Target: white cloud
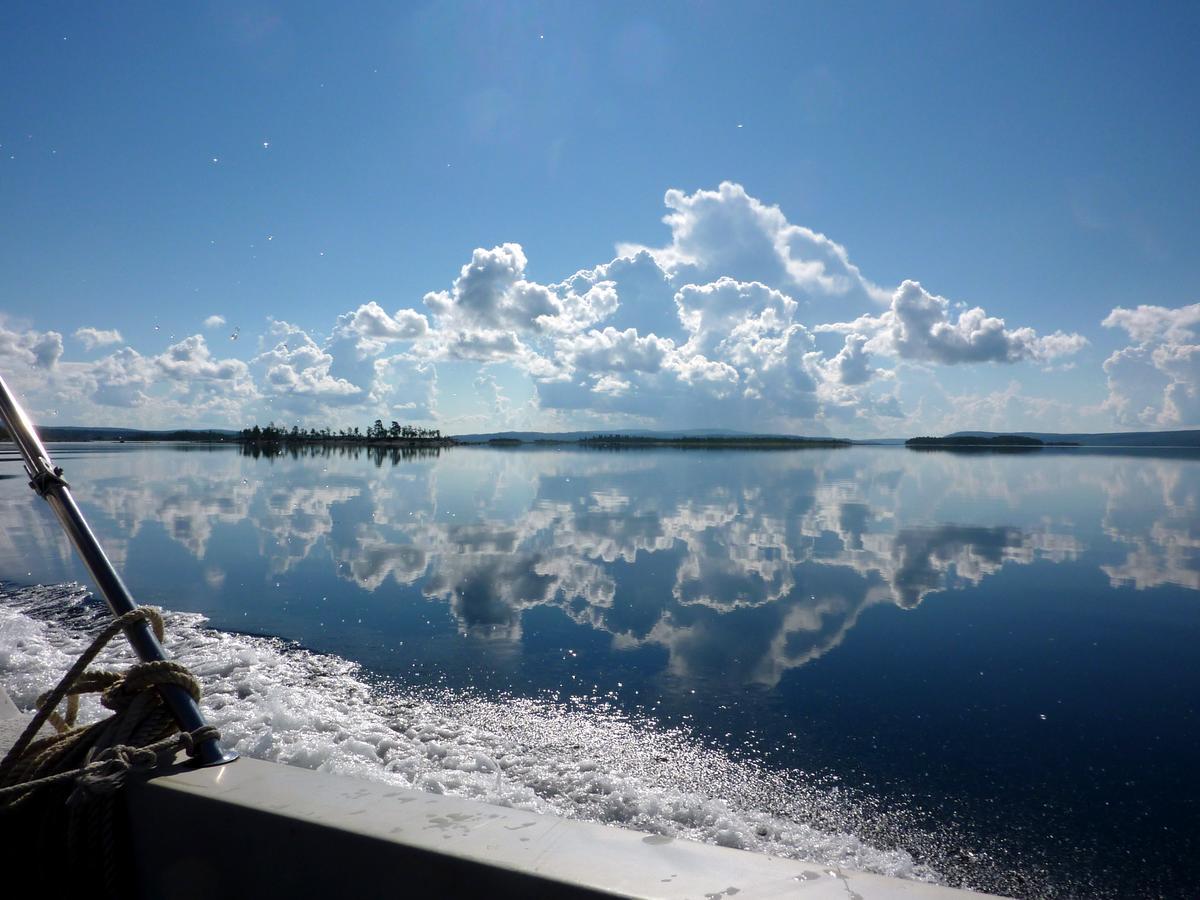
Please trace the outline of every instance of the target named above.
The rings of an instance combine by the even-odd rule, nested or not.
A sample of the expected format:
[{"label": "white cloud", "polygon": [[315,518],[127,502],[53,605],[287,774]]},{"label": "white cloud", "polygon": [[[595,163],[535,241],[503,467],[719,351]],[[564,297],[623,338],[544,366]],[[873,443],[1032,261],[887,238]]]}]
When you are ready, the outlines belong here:
[{"label": "white cloud", "polygon": [[365,392],[363,388],[331,373],[334,358],[316,343],[306,332],[284,321],[276,320],[271,322],[268,335],[278,341],[274,346],[257,356],[254,362],[266,368],[265,388],[278,398],[294,401],[293,405],[307,412],[315,412],[323,404],[341,404],[358,401]]},{"label": "white cloud", "polygon": [[[1075,353],[1087,342],[1078,334],[1041,334],[975,308],[962,310],[911,280],[890,291],[873,284],[852,262],[845,248],[819,232],[788,221],[781,210],[749,195],[741,185],[725,182],[715,190],[667,191],[669,240],[663,247],[618,246],[618,257],[575,272],[557,283],[530,279],[525,249],[513,241],[475,249],[447,288],[424,294],[425,312],[362,301],[335,318],[328,337],[273,319],[252,359],[216,358],[200,334],[187,337],[156,356],[121,350],[97,361],[60,363],[62,335],[0,326],[0,353],[30,367],[57,371],[58,382],[43,395],[138,410],[145,417],[185,414],[191,409],[226,414],[235,422],[286,415],[321,421],[405,410],[409,417],[432,417],[437,409],[437,364],[450,361],[488,365],[506,363],[532,380],[532,399],[507,406],[488,377],[475,384],[496,415],[557,423],[561,427],[643,424],[686,428],[720,421],[725,427],[822,433],[838,428],[895,427],[911,364],[1041,363]],[[1196,318],[1156,306],[1114,311],[1105,324],[1122,326],[1148,345],[1130,351],[1120,365],[1150,371],[1157,380],[1153,396],[1123,401],[1129,417],[1179,421],[1195,415],[1195,356],[1179,338]],[[88,349],[120,341],[119,334],[86,326],[74,333]],[[222,328],[226,317],[214,313],[204,320],[205,328]]]},{"label": "white cloud", "polygon": [[248,381],[248,367],[242,360],[231,358],[221,360],[214,357],[209,349],[203,336],[197,334],[190,336],[171,346],[154,360],[163,373],[176,380],[192,383],[199,381],[220,381],[232,384]]},{"label": "white cloud", "polygon": [[1114,308],[1101,324],[1105,327],[1124,329],[1133,341],[1140,343],[1160,341],[1172,344],[1195,340],[1200,328],[1200,303],[1174,309],[1151,305],[1141,305],[1132,310],[1119,307]]},{"label": "white cloud", "polygon": [[46,370],[54,370],[63,353],[63,342],[62,335],[55,331],[40,332],[32,329],[17,331],[5,327],[3,319],[0,317],[0,359],[10,360],[29,367]]},{"label": "white cloud", "polygon": [[184,406],[182,415],[190,417],[199,412],[237,422],[245,405],[258,399],[260,394],[247,362],[236,358],[217,359],[211,352],[202,336],[197,334],[176,343],[152,359],[161,376],[165,375],[172,382],[167,386],[172,400]]},{"label": "white cloud", "polygon": [[863,277],[842,246],[811,229],[789,223],[778,207],[767,205],[749,195],[741,185],[724,181],[716,191],[699,190],[689,195],[677,189],[668,190],[663,200],[671,212],[662,220],[672,229],[672,242],[661,249],[620,244],[617,252],[626,257],[641,251],[649,252],[666,271],[684,273],[689,282],[699,283],[725,276],[741,281],[759,281],[776,288],[795,291],[816,299],[846,298],[884,302],[887,294]]},{"label": "white cloud", "polygon": [[869,356],[865,348],[868,339],[862,335],[852,333],[845,336],[843,348],[825,366],[830,379],[845,385],[859,385],[870,381],[877,372],[869,366]]},{"label": "white cloud", "polygon": [[105,330],[89,327],[81,327],[74,332],[74,336],[89,350],[99,347],[123,342],[123,338],[119,331],[115,329]]},{"label": "white cloud", "polygon": [[351,312],[338,317],[334,332],[335,337],[352,336],[357,338],[359,351],[378,354],[391,342],[410,341],[424,336],[428,331],[428,321],[425,316],[411,309],[402,309],[390,316],[374,301],[370,301]]},{"label": "white cloud", "polygon": [[550,288],[525,280],[524,273],[527,261],[521,246],[515,243],[507,243],[488,250],[481,248],[475,249],[471,261],[463,266],[451,289],[425,294],[424,302],[443,323],[450,323],[465,327],[496,331],[506,329],[529,331],[539,328],[538,319],[554,317],[562,313],[561,302]]},{"label": "white cloud", "polygon": [[641,250],[630,256],[620,256],[610,262],[577,272],[556,287],[581,295],[587,295],[592,288],[607,284],[614,295],[609,303],[616,308],[602,318],[621,331],[634,324],[644,333],[652,333],[665,337],[683,337],[674,299],[676,289],[671,275],[662,269],[649,251]]},{"label": "white cloud", "polygon": [[527,340],[576,333],[612,315],[619,306],[615,286],[610,281],[580,282],[581,290],[575,290],[570,282],[557,285],[538,284],[524,278],[527,261],[520,244],[508,243],[490,249],[476,248],[470,262],[463,266],[451,289],[426,294],[423,301],[433,314],[437,328],[421,351],[427,356],[482,361],[511,360],[532,374],[549,374],[550,366],[546,358],[536,359],[536,352],[527,346]]},{"label": "white cloud", "polygon": [[1032,328],[1008,329],[1003,319],[989,315],[980,307],[964,309],[956,316],[952,314],[950,300],[927,292],[917,281],[907,280],[894,292],[889,309],[877,316],[863,316],[851,322],[816,326],[818,331],[834,331],[871,335],[866,350],[906,359],[948,365],[971,363],[1012,363],[1028,360],[1042,361],[1074,353],[1086,346],[1088,340],[1080,335],[1057,332],[1040,338]]},{"label": "white cloud", "polygon": [[149,390],[157,378],[153,362],[128,346],[97,361],[88,371],[87,376],[91,384],[91,400],[100,406],[123,407],[136,407],[145,405],[150,401]]},{"label": "white cloud", "polygon": [[1111,354],[1104,364],[1109,393],[1104,405],[1120,424],[1135,427],[1184,427],[1200,425],[1200,303],[1173,309],[1159,306],[1143,305],[1131,310],[1117,307],[1103,320],[1102,326],[1123,329],[1135,343]]},{"label": "white cloud", "polygon": [[675,346],[672,341],[651,335],[640,337],[635,329],[630,328],[620,332],[610,327],[600,331],[594,330],[560,342],[558,346],[560,357],[570,369],[581,369],[590,373],[627,372],[658,372]]}]

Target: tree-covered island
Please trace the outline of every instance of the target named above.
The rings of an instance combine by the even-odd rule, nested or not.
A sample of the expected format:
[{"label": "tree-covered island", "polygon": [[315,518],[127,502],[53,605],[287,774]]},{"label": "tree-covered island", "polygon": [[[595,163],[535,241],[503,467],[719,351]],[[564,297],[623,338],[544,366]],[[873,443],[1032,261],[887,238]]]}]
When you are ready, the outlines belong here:
[{"label": "tree-covered island", "polygon": [[335,429],[327,428],[303,428],[294,424],[290,430],[276,425],[273,421],[264,426],[254,425],[239,432],[238,438],[242,443],[263,445],[276,444],[351,444],[418,447],[446,447],[456,443],[453,438],[442,435],[440,429],[403,425],[394,420],[386,427],[381,419],[377,419],[363,431],[356,427]]}]

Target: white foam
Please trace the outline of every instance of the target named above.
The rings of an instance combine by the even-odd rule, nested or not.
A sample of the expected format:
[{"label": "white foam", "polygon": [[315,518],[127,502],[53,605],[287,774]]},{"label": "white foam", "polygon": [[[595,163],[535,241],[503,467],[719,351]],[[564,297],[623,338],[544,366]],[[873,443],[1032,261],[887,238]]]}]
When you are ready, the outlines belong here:
[{"label": "white foam", "polygon": [[[307,651],[274,639],[221,632],[205,627],[203,616],[167,612],[168,646],[205,684],[204,708],[229,744],[252,757],[478,799],[487,802],[851,868],[936,882],[939,874],[903,850],[878,849],[853,834],[874,814],[859,796],[822,780],[769,772],[705,746],[685,732],[630,718],[602,704],[565,705],[514,697],[501,700],[408,690],[392,683],[376,683],[356,665],[341,658]],[[65,672],[88,641],[97,611],[78,588],[0,588],[0,678],[19,705],[28,707]],[[107,654],[101,665],[129,661],[123,645]]]}]

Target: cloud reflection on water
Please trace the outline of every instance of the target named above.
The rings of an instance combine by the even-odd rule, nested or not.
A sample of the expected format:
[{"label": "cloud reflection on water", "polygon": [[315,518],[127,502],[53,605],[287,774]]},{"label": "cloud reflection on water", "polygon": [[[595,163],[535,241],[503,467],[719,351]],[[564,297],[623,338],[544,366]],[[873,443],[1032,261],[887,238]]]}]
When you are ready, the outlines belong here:
[{"label": "cloud reflection on water", "polygon": [[[231,589],[225,570],[257,560],[265,581],[314,566],[373,594],[405,587],[448,606],[461,632],[503,641],[520,639],[527,609],[554,606],[576,622],[609,634],[615,648],[658,647],[666,651],[669,670],[682,676],[708,674],[766,686],[840,644],[867,608],[886,603],[913,610],[932,593],[970,589],[1009,566],[1078,562],[1092,551],[1112,586],[1145,589],[1166,583],[1200,590],[1200,477],[1191,461],[1111,457],[1023,459],[912,454],[899,449],[770,453],[511,451],[460,449],[439,456],[320,452],[264,460],[247,454],[142,452],[94,456],[76,490],[119,566],[152,525],[198,561],[209,589]],[[29,498],[8,484],[0,492],[0,518],[14,526],[0,530],[0,560],[30,559],[51,549],[65,561],[69,548],[46,514],[29,515]],[[252,532],[255,550],[213,546],[223,529]]]}]

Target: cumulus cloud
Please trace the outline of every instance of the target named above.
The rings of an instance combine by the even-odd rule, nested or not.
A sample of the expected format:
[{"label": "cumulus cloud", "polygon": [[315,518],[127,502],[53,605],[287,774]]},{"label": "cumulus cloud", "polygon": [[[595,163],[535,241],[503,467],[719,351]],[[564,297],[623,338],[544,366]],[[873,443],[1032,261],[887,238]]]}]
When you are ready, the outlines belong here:
[{"label": "cumulus cloud", "polygon": [[61,333],[50,331],[37,336],[30,344],[29,350],[33,357],[35,367],[45,369],[54,369],[63,354],[63,342]]},{"label": "cumulus cloud", "polygon": [[862,335],[852,333],[845,336],[843,348],[824,366],[830,380],[845,385],[859,385],[870,381],[877,371],[871,368],[868,354],[865,349],[868,339]]},{"label": "cumulus cloud", "polygon": [[115,351],[90,364],[72,364],[72,387],[97,406],[131,409],[149,407],[157,403],[161,411],[177,416],[199,412],[229,417],[235,420],[243,404],[258,398],[258,391],[247,363],[236,358],[220,359],[213,355],[201,335],[193,335],[170,346],[161,354],[146,356],[129,347]]},{"label": "cumulus cloud", "polygon": [[363,388],[331,373],[334,359],[303,330],[284,321],[274,319],[269,326],[268,336],[277,342],[253,360],[266,369],[265,388],[277,397],[298,400],[304,408],[312,410],[311,401],[315,400],[323,404],[342,404],[356,400],[365,392]]},{"label": "cumulus cloud", "polygon": [[639,250],[628,256],[619,256],[612,261],[579,271],[565,280],[559,288],[584,297],[594,288],[604,286],[613,295],[608,304],[614,308],[602,319],[620,331],[635,325],[642,332],[673,338],[682,336],[674,300],[677,288],[671,275],[665,271],[649,251]]},{"label": "cumulus cloud", "polygon": [[246,363],[238,359],[218,359],[212,355],[202,335],[192,335],[171,346],[155,360],[161,371],[168,376],[177,380],[192,383],[199,381],[241,382],[247,380],[248,371]]},{"label": "cumulus cloud", "polygon": [[218,358],[212,354],[203,336],[196,334],[170,346],[153,360],[160,377],[165,376],[171,382],[168,386],[174,400],[186,404],[189,411],[202,410],[236,421],[246,403],[256,400],[259,396],[259,391],[246,362],[236,358]]},{"label": "cumulus cloud", "polygon": [[467,330],[533,332],[577,330],[611,314],[616,308],[616,296],[610,283],[595,284],[582,294],[556,286],[539,284],[525,279],[526,257],[521,246],[515,243],[506,243],[489,249],[478,248],[474,252],[471,261],[463,266],[451,289],[425,294],[424,301],[442,325]]},{"label": "cumulus cloud", "polygon": [[[217,358],[199,334],[188,337],[154,356],[127,349],[94,361],[59,364],[63,340],[57,332],[20,331],[0,323],[0,354],[41,370],[58,369],[64,390],[99,405],[168,411],[167,401],[227,412],[236,419],[277,411],[324,420],[404,410],[409,418],[431,417],[437,410],[437,365],[473,364],[476,391],[513,422],[530,415],[568,427],[643,424],[685,428],[719,421],[726,427],[823,432],[852,423],[864,430],[901,416],[901,360],[938,365],[1045,363],[1077,352],[1087,341],[1078,334],[1042,334],[929,292],[914,280],[885,290],[864,276],[843,246],[818,231],[790,222],[781,210],[753,197],[741,186],[727,181],[714,190],[669,190],[664,197],[669,238],[662,246],[618,245],[616,258],[576,270],[558,282],[534,280],[522,245],[511,241],[475,249],[447,287],[424,294],[424,312],[404,306],[391,312],[375,301],[359,302],[335,318],[327,338],[288,322],[271,320],[252,358]],[[1186,420],[1196,407],[1195,356],[1180,337],[1189,329],[1187,317],[1152,306],[1115,311],[1105,323],[1126,328],[1139,344],[1108,368],[1141,368],[1158,379],[1149,398],[1124,401],[1130,415]],[[516,405],[499,403],[498,386],[482,369],[505,363],[530,378],[533,400]],[[120,341],[119,334],[87,326],[74,334],[89,349]],[[207,329],[224,327],[226,318],[215,313],[203,321]]]},{"label": "cumulus cloud", "polygon": [[360,306],[354,311],[338,317],[334,332],[335,337],[353,337],[357,342],[357,347],[361,352],[380,353],[391,342],[410,341],[424,336],[428,330],[428,321],[425,316],[411,309],[400,309],[393,315],[389,315],[374,300]]},{"label": "cumulus cloud", "polygon": [[1104,363],[1109,393],[1104,405],[1120,424],[1137,427],[1184,427],[1200,424],[1200,303],[1177,308],[1143,305],[1130,309],[1117,307],[1101,322],[1104,327],[1123,329],[1135,343],[1112,353]]},{"label": "cumulus cloud", "polygon": [[1194,341],[1200,329],[1200,303],[1173,309],[1151,305],[1140,305],[1134,309],[1115,307],[1101,323],[1104,327],[1124,329],[1133,341],[1140,343],[1159,341],[1173,344]]},{"label": "cumulus cloud", "polygon": [[54,331],[41,332],[34,330],[9,330],[0,319],[0,358],[12,362],[37,369],[50,370],[55,368],[63,353],[63,339],[61,333]]},{"label": "cumulus cloud", "polygon": [[132,408],[144,405],[151,401],[148,392],[156,377],[153,361],[143,356],[129,346],[102,358],[93,365],[87,374],[90,385],[91,400],[101,406]]},{"label": "cumulus cloud", "polygon": [[119,331],[115,329],[104,330],[91,327],[81,327],[74,332],[74,336],[83,344],[85,348],[90,350],[97,347],[120,343],[123,339]]},{"label": "cumulus cloud", "polygon": [[561,359],[572,369],[580,369],[592,373],[629,372],[658,372],[674,348],[674,342],[651,335],[639,336],[636,330],[631,328],[620,332],[610,327],[600,331],[594,330],[561,342],[558,346]]},{"label": "cumulus cloud", "polygon": [[850,263],[846,249],[819,232],[789,222],[777,206],[769,206],[749,195],[741,185],[725,181],[714,191],[701,189],[690,195],[678,189],[667,190],[663,201],[670,211],[663,221],[671,228],[672,242],[661,249],[619,244],[618,251],[628,257],[642,250],[652,255],[666,271],[682,273],[690,282],[701,283],[724,275],[740,281],[760,281],[777,288],[800,292],[815,299],[844,298],[886,301],[886,293],[864,278],[856,266]]},{"label": "cumulus cloud", "polygon": [[968,363],[1013,363],[1025,360],[1043,361],[1074,353],[1086,346],[1088,340],[1080,335],[1060,332],[1041,337],[1031,328],[1008,329],[1003,319],[989,315],[980,307],[966,309],[954,316],[949,299],[929,293],[918,281],[906,280],[893,293],[889,309],[877,316],[863,316],[851,322],[819,325],[817,331],[838,331],[872,336],[865,349],[906,359],[949,365]]},{"label": "cumulus cloud", "polygon": [[533,375],[545,377],[555,373],[549,358],[529,345],[531,341],[544,343],[554,336],[575,334],[612,315],[619,305],[615,286],[609,280],[583,284],[577,291],[571,282],[553,285],[539,284],[525,279],[526,257],[520,244],[507,243],[489,249],[477,248],[449,289],[425,294],[424,301],[434,316],[436,327],[418,352],[428,357],[488,362],[509,360]]},{"label": "cumulus cloud", "polygon": [[[781,211],[748,195],[740,185],[724,183],[716,191],[669,191],[665,197],[672,240],[665,246],[618,245],[618,259],[575,273],[561,285],[578,293],[603,282],[611,283],[619,301],[613,318],[628,322],[632,310],[642,310],[630,297],[661,306],[668,295],[675,309],[673,321],[645,313],[658,331],[608,326],[561,339],[556,346],[553,370],[537,388],[544,407],[654,415],[655,397],[659,409],[694,413],[695,403],[706,403],[707,414],[764,428],[769,422],[800,428],[804,420],[894,418],[903,413],[895,393],[881,394],[872,385],[895,376],[887,361],[910,360],[941,365],[1044,363],[1076,353],[1088,343],[1083,336],[1060,331],[1042,336],[1030,327],[1009,327],[1004,320],[977,307],[954,312],[951,302],[908,280],[889,293],[868,280],[850,261],[845,248],[818,232],[788,222]],[[654,347],[653,366],[629,365],[630,347]],[[818,350],[817,334],[843,333],[840,350]],[[848,311],[858,316],[841,322],[829,320]]]}]

